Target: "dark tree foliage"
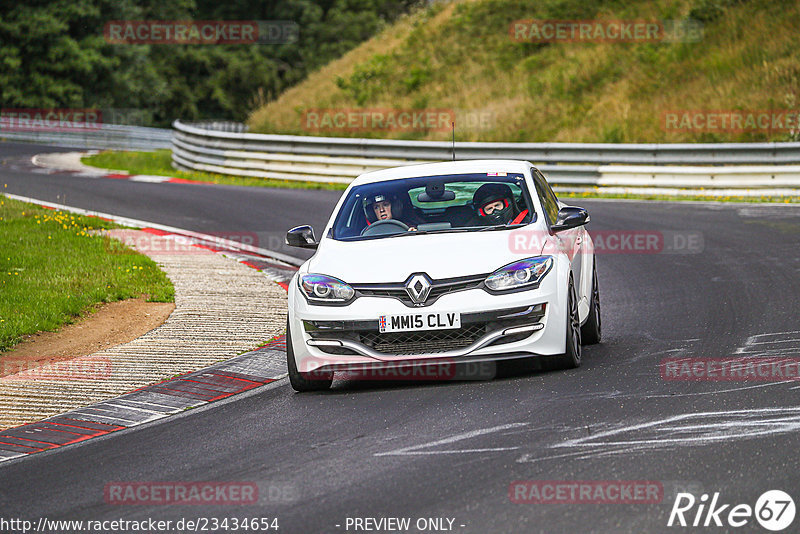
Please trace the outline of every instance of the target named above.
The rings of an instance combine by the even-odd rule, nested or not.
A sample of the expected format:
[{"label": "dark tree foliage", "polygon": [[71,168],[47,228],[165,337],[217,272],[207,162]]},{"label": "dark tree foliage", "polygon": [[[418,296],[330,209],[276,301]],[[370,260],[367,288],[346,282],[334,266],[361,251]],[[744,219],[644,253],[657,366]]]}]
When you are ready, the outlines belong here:
[{"label": "dark tree foliage", "polygon": [[[223,4],[216,0],[22,0],[16,1],[0,1],[0,108],[93,108],[138,110],[138,117],[152,117],[153,124],[165,126],[173,119],[225,118],[241,121],[256,107],[276,97],[281,91],[305,78],[307,74],[356,46],[413,6],[418,0],[229,0]],[[299,40],[286,44],[189,45],[161,44],[108,44],[103,34],[104,24],[114,20],[283,20],[298,23]]]}]

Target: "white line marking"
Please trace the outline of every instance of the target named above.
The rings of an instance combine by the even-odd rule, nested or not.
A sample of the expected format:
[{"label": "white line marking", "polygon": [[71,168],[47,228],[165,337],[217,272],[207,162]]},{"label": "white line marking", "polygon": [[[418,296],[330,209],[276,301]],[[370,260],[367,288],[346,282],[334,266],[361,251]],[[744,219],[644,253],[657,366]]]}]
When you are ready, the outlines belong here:
[{"label": "white line marking", "polygon": [[[166,413],[166,412],[149,409],[143,407],[139,407],[131,406],[124,404],[116,404],[112,401],[114,400],[103,402],[102,405],[110,407],[123,409],[125,410],[129,410],[133,412],[139,412],[147,414],[162,414]],[[174,409],[173,407],[174,413],[182,410],[180,409]]]},{"label": "white line marking", "polygon": [[[746,340],[744,345],[736,349],[735,353],[740,354],[754,350],[761,350],[753,346],[756,345],[791,342],[800,343],[800,337],[796,336],[800,334],[800,330],[794,330],[796,331],[774,332],[749,336]],[[776,337],[778,336],[793,336],[788,339],[784,339],[762,340],[769,337]],[[770,351],[764,351],[765,355]]]},{"label": "white line marking", "polygon": [[[639,449],[656,448],[672,445],[690,445],[723,441],[792,432],[800,430],[800,406],[790,408],[742,410],[682,414],[655,421],[610,430],[579,438],[567,440],[552,448],[569,447],[597,447],[599,453],[603,447],[630,446],[629,452]],[[649,428],[655,429],[655,435],[647,438],[628,440],[601,440],[628,433],[634,433]],[[728,417],[736,420],[702,423],[706,417]],[[753,418],[761,415],[772,416],[772,419],[758,420]],[[694,434],[680,437],[667,437],[681,433],[689,433]],[[681,421],[699,421],[681,426]]]},{"label": "white line marking", "polygon": [[[740,391],[759,388],[781,385],[785,385],[787,381],[777,381],[768,383],[721,390],[715,390],[702,392],[686,393],[682,393],[678,395],[669,394],[647,395],[641,398],[674,398],[678,396],[682,397],[708,395],[714,395],[723,393]],[[639,395],[633,394],[628,395],[635,398]]]},{"label": "white line marking", "polygon": [[756,342],[751,343],[751,345],[763,345],[767,344],[788,343],[796,343],[800,342],[800,339],[794,338],[793,339],[777,340],[766,341]]},{"label": "white line marking", "polygon": [[[574,451],[538,456],[534,453],[527,453],[516,459],[517,463],[529,463],[564,458],[593,459],[612,455],[642,453],[655,450],[699,445],[797,432],[800,428],[800,407],[744,410],[737,410],[682,414],[658,420],[613,429],[578,438],[569,439],[548,447],[550,449],[579,449]],[[707,420],[711,416],[717,420]]]},{"label": "white line marking", "polygon": [[483,435],[501,431],[509,429],[523,427],[528,425],[528,423],[512,423],[489,428],[471,431],[428,443],[397,449],[392,451],[374,454],[374,456],[407,455],[446,454],[453,454],[477,452],[492,452],[517,449],[520,447],[471,449],[453,450],[435,452],[429,451],[416,451],[419,449],[452,443]]}]

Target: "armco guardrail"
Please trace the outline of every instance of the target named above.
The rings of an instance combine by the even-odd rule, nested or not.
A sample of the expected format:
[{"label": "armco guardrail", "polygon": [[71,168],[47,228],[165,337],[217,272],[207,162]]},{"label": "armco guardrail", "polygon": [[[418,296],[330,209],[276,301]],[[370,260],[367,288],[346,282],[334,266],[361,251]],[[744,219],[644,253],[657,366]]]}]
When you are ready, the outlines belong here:
[{"label": "armco guardrail", "polygon": [[[680,144],[584,144],[562,143],[490,143],[456,142],[457,159],[523,159],[534,163],[556,184],[595,186],[600,185],[678,187],[800,187],[800,172],[792,166],[776,171],[771,167],[800,162],[800,143]],[[256,134],[216,131],[203,126],[174,121],[173,163],[178,168],[244,176],[340,182],[348,182],[363,172],[394,166],[452,159],[452,148],[450,142],[409,141]],[[720,172],[721,167],[695,167],[698,165],[752,165],[746,173]],[[674,169],[665,175],[661,171],[663,165],[693,165],[682,173]]]},{"label": "armco guardrail", "polygon": [[56,146],[95,149],[152,150],[170,148],[173,133],[171,129],[154,128],[126,125],[101,124],[97,127],[62,131],[23,129],[0,129],[0,139],[12,141],[31,142],[41,143]]}]

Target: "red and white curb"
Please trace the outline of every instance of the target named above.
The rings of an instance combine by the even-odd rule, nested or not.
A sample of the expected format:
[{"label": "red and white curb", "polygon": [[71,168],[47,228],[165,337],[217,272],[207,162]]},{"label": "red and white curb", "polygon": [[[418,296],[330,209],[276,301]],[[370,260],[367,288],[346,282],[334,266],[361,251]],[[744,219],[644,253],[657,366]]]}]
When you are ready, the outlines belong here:
[{"label": "red and white curb", "polygon": [[76,443],[164,418],[177,413],[227,398],[278,380],[286,375],[285,340],[281,337],[259,349],[195,372],[142,388],[116,398],[74,410],[38,422],[27,424],[0,432],[0,462]]},{"label": "red and white curb", "polygon": [[81,158],[99,153],[96,151],[88,151],[84,152],[62,152],[37,154],[30,159],[31,167],[25,170],[39,174],[65,174],[90,178],[99,178],[125,180],[148,183],[174,183],[207,185],[213,183],[159,175],[133,174],[123,171],[111,171],[87,165],[81,162]]}]

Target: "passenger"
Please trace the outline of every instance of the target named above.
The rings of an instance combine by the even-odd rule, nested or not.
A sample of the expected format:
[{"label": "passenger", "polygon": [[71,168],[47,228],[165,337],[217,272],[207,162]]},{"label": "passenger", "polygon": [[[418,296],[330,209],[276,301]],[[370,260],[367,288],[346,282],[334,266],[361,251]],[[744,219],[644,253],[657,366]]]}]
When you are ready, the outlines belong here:
[{"label": "passenger", "polygon": [[512,190],[508,185],[500,183],[488,183],[478,187],[473,196],[473,206],[475,210],[475,216],[473,220],[474,226],[491,226],[513,224],[518,224],[529,214],[527,209],[520,211],[516,204]]}]

